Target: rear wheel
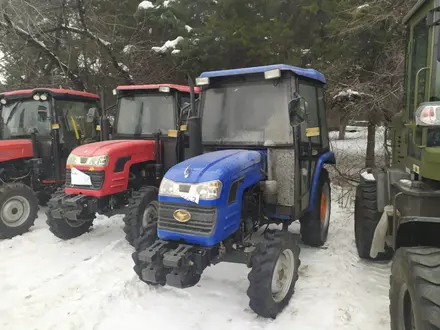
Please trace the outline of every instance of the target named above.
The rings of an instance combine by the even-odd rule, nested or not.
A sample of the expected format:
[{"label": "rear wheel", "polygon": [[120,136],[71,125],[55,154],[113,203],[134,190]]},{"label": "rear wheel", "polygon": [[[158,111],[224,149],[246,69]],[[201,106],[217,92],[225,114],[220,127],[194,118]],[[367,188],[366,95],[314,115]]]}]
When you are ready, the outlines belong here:
[{"label": "rear wheel", "polygon": [[417,247],[415,248],[400,248],[395,254],[392,265],[390,281],[390,308],[391,330],[440,330],[440,280],[439,276],[440,272],[440,249],[427,247]]},{"label": "rear wheel", "polygon": [[280,312],[287,306],[294,292],[295,284],[298,278],[298,269],[300,265],[299,255],[300,249],[295,236],[291,233],[287,231],[268,231],[265,236],[263,242],[259,244],[252,257],[252,269],[248,276],[249,282],[249,286],[247,293],[250,300],[249,305],[254,312],[263,317],[275,319]]},{"label": "rear wheel", "polygon": [[145,248],[152,244],[157,238],[158,203],[157,201],[158,195],[158,190],[154,187],[142,187],[139,191],[135,191],[129,202],[128,211],[124,218],[124,231],[126,234],[126,240],[137,249]]},{"label": "rear wheel", "polygon": [[18,235],[21,235],[28,231],[38,217],[38,201],[34,193],[30,187],[21,183],[12,183],[8,184],[5,184],[0,187],[0,237],[5,238],[11,238]]},{"label": "rear wheel", "polygon": [[301,219],[301,234],[303,242],[308,245],[315,247],[319,247],[325,244],[327,240],[330,223],[331,207],[331,192],[329,175],[326,169],[322,169],[316,193],[317,197],[313,206],[312,210]]},{"label": "rear wheel", "polygon": [[[377,188],[375,182],[367,182],[358,185],[356,192],[354,225],[355,227],[355,242],[359,257],[363,259],[372,259],[370,256],[370,251],[376,228],[383,213],[377,211]],[[385,253],[381,253],[373,260],[389,260],[392,256],[391,250],[387,248]]]}]

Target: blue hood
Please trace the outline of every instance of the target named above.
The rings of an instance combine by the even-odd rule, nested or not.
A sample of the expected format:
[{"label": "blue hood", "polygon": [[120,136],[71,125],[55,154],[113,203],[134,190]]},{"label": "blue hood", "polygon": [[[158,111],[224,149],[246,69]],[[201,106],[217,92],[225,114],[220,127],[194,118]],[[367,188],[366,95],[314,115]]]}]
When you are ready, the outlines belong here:
[{"label": "blue hood", "polygon": [[[262,162],[262,157],[261,153],[257,151],[241,150],[222,150],[204,154],[185,161],[174,166],[165,174],[165,178],[178,182],[185,183],[196,183],[216,180],[235,179],[241,176],[244,171],[250,167]],[[190,173],[185,179],[185,172]]]}]

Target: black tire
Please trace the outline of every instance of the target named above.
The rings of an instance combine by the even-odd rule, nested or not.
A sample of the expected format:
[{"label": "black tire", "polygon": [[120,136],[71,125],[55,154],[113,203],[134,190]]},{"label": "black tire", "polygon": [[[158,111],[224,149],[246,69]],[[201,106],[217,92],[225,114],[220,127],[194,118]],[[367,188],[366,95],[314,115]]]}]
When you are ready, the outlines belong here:
[{"label": "black tire", "polygon": [[414,248],[400,248],[396,253],[393,260],[390,279],[390,308],[391,330],[440,330],[440,249],[428,247],[418,247]]},{"label": "black tire", "polygon": [[[48,204],[48,210],[46,213],[47,219],[46,223],[47,223],[51,232],[57,237],[61,239],[66,240],[72,239],[80,236],[88,232],[93,225],[93,219],[86,221],[77,223],[69,221],[64,218],[55,218],[52,213],[54,209],[60,206],[56,203],[49,201]],[[63,194],[65,190],[58,190],[55,194]]]},{"label": "black tire", "polygon": [[47,206],[47,204],[51,198],[51,195],[45,191],[40,191],[36,193],[37,200],[38,198],[39,205],[43,206]]},{"label": "black tire", "polygon": [[26,233],[34,224],[38,216],[38,209],[39,211],[38,201],[34,193],[30,187],[22,183],[10,183],[0,186],[0,238],[11,238]]},{"label": "black tire", "polygon": [[[326,243],[329,231],[331,210],[331,191],[329,175],[327,169],[322,169],[320,176],[316,193],[316,199],[312,210],[301,219],[301,225],[300,229],[302,240],[304,243],[313,247],[321,247]],[[323,220],[321,220],[321,206],[323,202],[322,198],[323,194],[325,197],[325,203],[326,213]]]},{"label": "black tire", "polygon": [[153,243],[157,238],[157,230],[158,206],[158,190],[154,187],[142,187],[139,191],[135,191],[129,201],[128,210],[124,218],[124,231],[126,235],[126,240],[138,250],[141,248],[145,248]]},{"label": "black tire", "polygon": [[354,224],[355,240],[357,250],[360,258],[370,260],[390,260],[392,256],[392,250],[387,247],[385,253],[379,253],[377,257],[373,259],[370,256],[370,251],[375,231],[382,215],[382,213],[377,210],[377,188],[375,182],[367,182],[358,185],[356,192]]},{"label": "black tire", "polygon": [[[262,317],[275,319],[280,312],[287,306],[294,292],[295,284],[298,278],[298,269],[300,265],[299,255],[300,249],[295,235],[287,231],[268,231],[265,235],[263,243],[258,244],[252,256],[251,263],[252,269],[248,275],[249,283],[247,294],[250,300],[249,305],[254,312]],[[288,275],[291,281],[286,288],[285,294],[281,295],[280,299],[276,299],[272,290],[272,280],[277,262],[280,257],[285,251],[292,259],[294,263],[291,270],[292,272]]]}]

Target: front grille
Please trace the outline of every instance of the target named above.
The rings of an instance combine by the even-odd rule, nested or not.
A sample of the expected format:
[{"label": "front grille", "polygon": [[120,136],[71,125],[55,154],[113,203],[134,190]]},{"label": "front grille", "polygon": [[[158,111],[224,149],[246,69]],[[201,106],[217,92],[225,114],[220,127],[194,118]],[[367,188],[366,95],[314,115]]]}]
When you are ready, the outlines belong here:
[{"label": "front grille", "polygon": [[90,176],[92,184],[92,186],[82,185],[72,185],[71,182],[71,171],[70,169],[66,169],[66,185],[67,187],[92,190],[97,190],[101,189],[104,183],[105,177],[105,172],[103,171],[87,171],[81,170],[81,172]]},{"label": "front grille", "polygon": [[[166,203],[160,203],[159,212],[158,229],[192,235],[211,236],[215,228],[217,216],[217,208],[213,207],[189,206],[180,204]],[[187,211],[191,214],[191,219],[185,223],[181,223],[174,219],[173,214],[177,209],[183,209]]]}]

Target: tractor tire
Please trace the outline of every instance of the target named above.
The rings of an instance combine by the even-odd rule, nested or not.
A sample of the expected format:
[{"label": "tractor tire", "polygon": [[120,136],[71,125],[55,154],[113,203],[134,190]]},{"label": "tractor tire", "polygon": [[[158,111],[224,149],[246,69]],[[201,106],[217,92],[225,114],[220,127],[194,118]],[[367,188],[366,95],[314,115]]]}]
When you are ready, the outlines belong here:
[{"label": "tractor tire", "polygon": [[374,259],[370,257],[370,251],[375,231],[382,215],[382,213],[377,210],[377,188],[375,182],[367,182],[358,185],[356,192],[355,207],[354,226],[356,249],[357,247],[358,254],[361,259],[374,260],[390,260],[392,257],[392,253],[391,249],[387,248],[385,253],[381,253]]},{"label": "tractor tire", "polygon": [[[249,305],[254,312],[262,317],[275,319],[280,312],[287,306],[294,292],[295,284],[298,278],[298,269],[300,265],[299,255],[300,249],[295,235],[287,231],[274,231],[270,230],[265,234],[264,241],[259,244],[253,254],[251,260],[251,270],[248,276],[249,282],[249,286],[247,293],[250,300]],[[283,275],[281,280],[284,280],[280,288],[274,288],[272,283],[275,276],[280,276],[280,272]],[[277,271],[280,266],[286,267]]]},{"label": "tractor tire", "polygon": [[51,198],[51,195],[44,191],[39,191],[41,192],[37,192],[36,195],[40,206],[47,206],[47,204]]},{"label": "tractor tire", "polygon": [[137,250],[144,249],[153,243],[157,238],[158,203],[158,190],[154,187],[142,187],[139,191],[135,191],[129,201],[128,210],[124,218],[124,231],[126,235],[125,238]]},{"label": "tractor tire", "polygon": [[38,216],[38,209],[39,211],[38,201],[34,193],[30,187],[22,183],[9,183],[0,186],[0,238],[11,238],[26,233],[34,224]]},{"label": "tractor tire", "polygon": [[390,308],[391,330],[440,330],[440,249],[428,247],[415,247],[413,248],[402,248],[398,249],[394,257],[392,264],[390,280]]},{"label": "tractor tire", "polygon": [[[54,209],[58,208],[59,205],[50,201],[48,203],[48,210],[46,213],[47,219],[46,223],[47,223],[51,232],[57,237],[61,239],[66,240],[72,239],[80,236],[88,232],[93,225],[93,219],[85,221],[80,221],[76,222],[70,221],[64,218],[55,218],[52,213]],[[58,190],[55,194],[63,194],[65,190]]]},{"label": "tractor tire", "polygon": [[300,231],[303,243],[313,247],[321,247],[326,243],[329,231],[331,210],[331,191],[329,175],[327,169],[322,169],[321,172],[316,193],[317,198],[313,206],[312,210],[301,219],[301,227]]}]

